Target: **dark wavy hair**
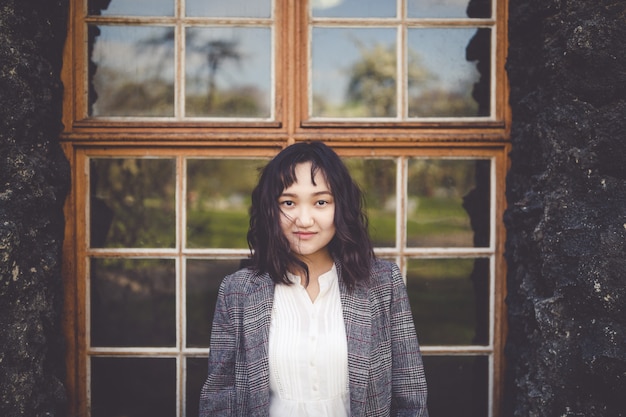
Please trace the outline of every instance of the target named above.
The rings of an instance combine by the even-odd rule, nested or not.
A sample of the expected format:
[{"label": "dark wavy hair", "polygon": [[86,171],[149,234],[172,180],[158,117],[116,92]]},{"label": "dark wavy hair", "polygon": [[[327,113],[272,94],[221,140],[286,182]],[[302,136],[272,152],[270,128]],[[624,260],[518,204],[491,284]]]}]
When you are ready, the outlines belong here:
[{"label": "dark wavy hair", "polygon": [[336,232],[328,247],[331,256],[342,265],[341,279],[352,289],[357,282],[369,279],[370,267],[374,256],[372,244],[368,232],[368,221],[364,209],[364,197],[358,185],[354,182],[342,160],[331,148],[319,141],[296,143],[285,148],[278,154],[263,168],[257,185],[253,191],[250,212],[250,223],[247,238],[251,253],[250,267],[260,273],[268,273],[275,283],[291,284],[286,272],[298,268],[305,271],[307,284],[309,276],[308,267],[290,250],[290,246],[280,227],[281,213],[278,200],[284,189],[292,185],[296,181],[295,169],[298,164],[310,162],[312,179],[318,171],[323,175],[333,195],[335,203],[334,221]]}]

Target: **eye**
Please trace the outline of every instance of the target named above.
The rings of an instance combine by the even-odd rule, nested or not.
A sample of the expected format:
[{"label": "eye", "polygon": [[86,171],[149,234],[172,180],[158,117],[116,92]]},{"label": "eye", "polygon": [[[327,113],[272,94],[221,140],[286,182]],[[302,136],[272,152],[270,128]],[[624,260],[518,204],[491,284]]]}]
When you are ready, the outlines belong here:
[{"label": "eye", "polygon": [[320,200],[316,202],[317,207],[318,206],[322,206],[322,207],[327,205],[331,203],[330,202],[326,200]]},{"label": "eye", "polygon": [[285,200],[283,201],[279,201],[279,205],[286,207],[292,207],[296,204],[293,201],[289,200]]}]

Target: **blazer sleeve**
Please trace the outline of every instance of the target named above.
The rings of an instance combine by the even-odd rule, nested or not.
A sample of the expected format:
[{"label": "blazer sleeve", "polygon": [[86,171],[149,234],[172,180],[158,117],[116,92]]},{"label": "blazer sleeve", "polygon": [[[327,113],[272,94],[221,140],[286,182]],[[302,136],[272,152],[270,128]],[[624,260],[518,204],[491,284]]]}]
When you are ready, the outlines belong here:
[{"label": "blazer sleeve", "polygon": [[392,359],[392,406],[391,415],[398,417],[428,417],[427,404],[427,389],[421,354],[416,333],[406,287],[397,264],[392,264],[392,293],[390,321],[391,325]]},{"label": "blazer sleeve", "polygon": [[235,369],[237,346],[237,327],[231,318],[229,310],[226,287],[228,282],[227,276],[220,286],[213,320],[208,361],[208,376],[201,390],[199,417],[230,416],[235,416]]}]

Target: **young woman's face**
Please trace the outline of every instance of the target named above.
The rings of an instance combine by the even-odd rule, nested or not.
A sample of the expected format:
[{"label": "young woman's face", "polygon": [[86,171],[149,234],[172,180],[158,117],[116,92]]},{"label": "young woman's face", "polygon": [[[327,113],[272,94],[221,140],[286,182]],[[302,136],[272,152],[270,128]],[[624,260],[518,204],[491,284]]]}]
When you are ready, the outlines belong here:
[{"label": "young woman's face", "polygon": [[334,220],[335,209],[334,198],[323,175],[318,170],[312,182],[311,177],[311,162],[297,164],[295,169],[296,181],[282,192],[278,200],[282,214],[281,219],[281,227],[283,232],[290,244],[291,250],[299,256],[304,262],[327,261],[329,257],[327,246],[334,236],[336,231]]}]

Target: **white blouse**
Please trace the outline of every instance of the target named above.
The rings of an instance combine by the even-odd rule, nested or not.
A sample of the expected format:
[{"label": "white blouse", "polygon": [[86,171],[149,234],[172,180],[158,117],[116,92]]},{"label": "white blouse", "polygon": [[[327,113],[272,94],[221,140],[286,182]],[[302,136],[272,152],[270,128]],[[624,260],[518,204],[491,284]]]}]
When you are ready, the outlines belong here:
[{"label": "white blouse", "polygon": [[319,277],[320,292],[313,303],[298,276],[290,275],[293,285],[276,285],[275,290],[269,338],[270,403],[270,417],[345,417],[350,416],[347,346],[336,267]]}]

